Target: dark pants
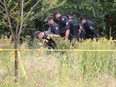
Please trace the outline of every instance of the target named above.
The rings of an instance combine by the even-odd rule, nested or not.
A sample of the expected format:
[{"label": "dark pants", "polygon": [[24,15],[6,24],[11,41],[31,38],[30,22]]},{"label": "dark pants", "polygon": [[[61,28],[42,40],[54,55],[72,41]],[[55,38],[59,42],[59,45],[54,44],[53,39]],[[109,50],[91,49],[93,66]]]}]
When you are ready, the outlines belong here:
[{"label": "dark pants", "polygon": [[81,30],[81,33],[79,37],[82,39],[84,39],[86,34],[85,30]]},{"label": "dark pants", "polygon": [[89,30],[87,31],[86,32],[86,36],[84,37],[88,38],[92,38],[90,39],[97,38],[98,38],[98,34],[96,30]]},{"label": "dark pants", "polygon": [[65,36],[66,28],[67,27],[60,27],[60,36],[63,37]]},{"label": "dark pants", "polygon": [[55,49],[57,46],[56,42],[51,38],[46,40],[48,40],[48,43],[47,44],[49,48]]}]

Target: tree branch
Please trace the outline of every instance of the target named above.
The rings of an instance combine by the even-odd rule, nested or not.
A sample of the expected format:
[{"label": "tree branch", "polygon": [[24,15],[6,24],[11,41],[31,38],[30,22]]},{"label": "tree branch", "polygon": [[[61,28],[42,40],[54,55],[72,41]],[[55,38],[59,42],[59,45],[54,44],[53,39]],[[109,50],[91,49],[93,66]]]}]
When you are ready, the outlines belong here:
[{"label": "tree branch", "polygon": [[37,0],[39,1],[32,7],[30,11],[31,11],[37,6],[40,1],[41,3],[41,0]]},{"label": "tree branch", "polygon": [[0,2],[3,6],[5,4],[0,0]]},{"label": "tree branch", "polygon": [[1,5],[0,7],[1,9],[5,10]]},{"label": "tree branch", "polygon": [[0,12],[1,15],[2,13],[2,16],[6,15],[2,12]]},{"label": "tree branch", "polygon": [[[24,20],[23,20],[24,14],[23,14],[23,8],[22,8],[24,4],[23,3],[21,4],[21,13],[20,14],[21,14],[20,29],[19,30],[18,36],[20,36],[21,33],[22,31],[23,22]],[[36,7],[41,0],[38,0],[37,3],[35,3],[35,5],[31,8],[31,10],[29,11],[29,13],[33,11],[34,8]],[[28,13],[25,18],[27,18],[29,15]],[[22,2],[22,1],[21,1]]]},{"label": "tree branch", "polygon": [[[37,6],[40,1],[41,3],[41,0],[38,0],[35,4],[31,9],[29,12],[29,13],[33,11],[33,9]],[[28,13],[26,16],[27,19],[28,15]]]},{"label": "tree branch", "polygon": [[[20,3],[20,26],[18,34],[18,36],[20,36],[23,24],[23,9],[24,3],[23,5],[24,1],[25,0],[21,0]],[[18,28],[17,27],[17,29],[18,29]]]},{"label": "tree branch", "polygon": [[5,9],[5,10],[7,17],[8,25],[9,23],[9,28],[12,34],[14,39],[15,39],[15,33],[12,27],[11,20],[10,19],[10,15],[8,11],[8,9],[6,5],[6,1],[4,0],[3,2]]}]

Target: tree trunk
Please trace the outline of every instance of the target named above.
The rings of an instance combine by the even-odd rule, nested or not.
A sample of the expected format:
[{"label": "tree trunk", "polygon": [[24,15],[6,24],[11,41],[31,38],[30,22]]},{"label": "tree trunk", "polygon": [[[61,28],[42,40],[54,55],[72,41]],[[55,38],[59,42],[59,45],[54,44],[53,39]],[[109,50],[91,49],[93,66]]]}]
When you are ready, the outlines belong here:
[{"label": "tree trunk", "polygon": [[109,36],[110,40],[112,40],[112,27],[110,27]]},{"label": "tree trunk", "polygon": [[18,55],[18,40],[19,42],[18,38],[15,37],[14,40],[14,51],[15,55],[13,56],[15,56],[14,67],[14,75],[15,77],[14,82],[17,82],[18,80],[18,66],[19,62]]}]

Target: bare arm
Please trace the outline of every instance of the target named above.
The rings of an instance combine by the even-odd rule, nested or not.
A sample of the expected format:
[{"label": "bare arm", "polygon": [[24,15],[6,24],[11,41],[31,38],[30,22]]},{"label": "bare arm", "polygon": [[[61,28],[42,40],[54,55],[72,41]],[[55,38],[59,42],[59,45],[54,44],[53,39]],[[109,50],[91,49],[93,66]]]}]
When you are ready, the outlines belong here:
[{"label": "bare arm", "polygon": [[67,31],[66,29],[65,37],[65,41],[67,41],[69,37],[70,32],[69,28]]},{"label": "bare arm", "polygon": [[79,37],[81,33],[81,29],[79,29],[78,31],[78,35]]}]

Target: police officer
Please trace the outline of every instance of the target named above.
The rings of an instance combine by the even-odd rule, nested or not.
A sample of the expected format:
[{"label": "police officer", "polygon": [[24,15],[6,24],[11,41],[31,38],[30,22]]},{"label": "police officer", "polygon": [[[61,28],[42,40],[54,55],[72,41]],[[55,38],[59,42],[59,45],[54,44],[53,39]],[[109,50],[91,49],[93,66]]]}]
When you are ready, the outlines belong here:
[{"label": "police officer", "polygon": [[66,42],[68,40],[72,41],[70,40],[74,39],[78,39],[78,21],[75,19],[74,19],[73,15],[74,17],[74,12],[73,11],[69,11],[68,15],[69,19],[66,24],[66,29],[65,38]]},{"label": "police officer", "polygon": [[39,39],[43,44],[45,41],[48,42],[47,39],[50,39],[48,37],[50,36],[48,35],[54,34],[52,32],[48,31],[40,32],[42,31],[36,31],[34,34],[35,38]]},{"label": "police officer", "polygon": [[81,40],[84,39],[85,39],[86,32],[85,31],[83,27],[83,26],[79,20],[78,25],[78,35]]},{"label": "police officer", "polygon": [[62,38],[63,37],[65,36],[66,28],[66,23],[68,20],[69,19],[65,16],[64,16],[59,12],[54,12],[53,17],[54,15],[55,20],[56,20],[60,27],[59,26],[60,30],[60,34]]},{"label": "police officer", "polygon": [[87,18],[82,17],[81,19],[80,17],[80,21],[86,33],[86,38],[91,38],[91,39],[99,37],[98,36],[98,34],[96,30],[92,21],[85,19]]},{"label": "police officer", "polygon": [[48,37],[53,34],[54,35],[58,35],[59,37],[60,34],[59,25],[53,21],[53,17],[50,16],[48,17],[44,20],[49,26],[49,27],[48,31],[40,32],[41,31],[36,31],[35,33],[35,37],[39,39],[42,43],[47,43],[47,45],[53,48],[57,45],[56,44],[54,40],[53,41],[52,37]]},{"label": "police officer", "polygon": [[50,32],[50,31],[39,32],[41,31],[36,31],[34,34],[35,38],[39,39],[42,43],[42,44],[46,45],[45,44],[49,47],[47,48],[53,48],[57,47],[57,46],[54,40],[50,37],[48,36],[54,33]]},{"label": "police officer", "polygon": [[51,16],[47,17],[44,21],[49,25],[49,27],[48,31],[52,32],[53,34],[60,35],[60,32],[59,25],[53,21],[53,17]]}]

